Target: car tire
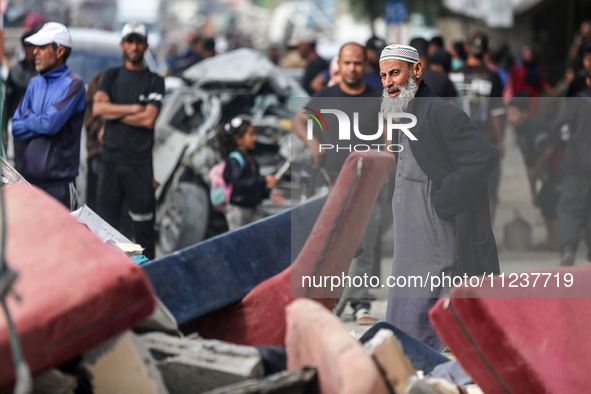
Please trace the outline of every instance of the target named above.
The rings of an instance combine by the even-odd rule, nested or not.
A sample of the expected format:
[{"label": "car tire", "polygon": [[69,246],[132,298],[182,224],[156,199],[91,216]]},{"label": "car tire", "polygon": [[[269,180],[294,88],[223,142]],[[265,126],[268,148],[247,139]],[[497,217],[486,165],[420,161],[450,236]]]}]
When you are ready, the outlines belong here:
[{"label": "car tire", "polygon": [[162,215],[158,232],[158,237],[161,250],[165,255],[202,241],[204,238],[207,227],[209,215],[209,195],[207,190],[202,186],[187,182],[182,182],[171,192],[170,199],[166,204],[167,206]]}]

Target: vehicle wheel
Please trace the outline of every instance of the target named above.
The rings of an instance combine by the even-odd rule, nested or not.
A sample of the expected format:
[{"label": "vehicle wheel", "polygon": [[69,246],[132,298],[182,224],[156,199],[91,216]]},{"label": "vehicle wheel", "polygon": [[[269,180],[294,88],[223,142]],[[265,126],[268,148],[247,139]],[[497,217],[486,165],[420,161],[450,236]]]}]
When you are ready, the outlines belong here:
[{"label": "vehicle wheel", "polygon": [[204,238],[209,215],[209,196],[207,190],[203,187],[192,183],[182,182],[170,193],[172,193],[166,202],[166,207],[162,214],[158,231],[159,244],[163,253],[168,254],[199,242]]}]

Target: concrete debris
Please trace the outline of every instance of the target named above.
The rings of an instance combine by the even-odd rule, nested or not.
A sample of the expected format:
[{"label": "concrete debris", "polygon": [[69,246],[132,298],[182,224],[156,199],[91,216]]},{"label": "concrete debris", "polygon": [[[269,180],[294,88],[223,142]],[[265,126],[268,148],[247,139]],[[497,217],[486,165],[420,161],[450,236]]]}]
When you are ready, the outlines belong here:
[{"label": "concrete debris", "polygon": [[139,333],[156,331],[175,336],[183,336],[174,317],[169,310],[159,298],[156,298],[156,307],[152,315],[134,328],[134,331]]},{"label": "concrete debris", "polygon": [[305,367],[300,369],[292,371],[286,371],[274,374],[260,380],[249,380],[220,388],[208,392],[205,394],[256,394],[260,393],[273,394],[315,394],[320,393],[318,383],[317,373],[315,368]]},{"label": "concrete debris", "polygon": [[83,363],[90,374],[95,394],[109,394],[113,393],[124,394],[128,393],[165,394],[169,393],[152,356],[141,340],[133,332],[128,331],[114,340],[105,343],[87,354],[83,358]]},{"label": "concrete debris", "polygon": [[201,393],[249,379],[263,377],[263,366],[259,352],[253,347],[240,346],[215,340],[206,340],[194,337],[180,338],[170,336],[160,333],[149,333],[139,337],[154,357],[170,394]]},{"label": "concrete debris", "polygon": [[33,381],[33,392],[36,394],[74,394],[77,386],[77,381],[75,376],[68,374],[66,374],[56,369],[52,369],[35,377]]}]

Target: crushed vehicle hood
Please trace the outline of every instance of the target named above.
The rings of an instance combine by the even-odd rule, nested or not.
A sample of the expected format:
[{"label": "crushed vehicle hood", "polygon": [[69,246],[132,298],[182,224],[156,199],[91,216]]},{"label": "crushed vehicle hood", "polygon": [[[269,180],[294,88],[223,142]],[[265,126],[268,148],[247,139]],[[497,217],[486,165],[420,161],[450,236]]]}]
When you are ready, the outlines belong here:
[{"label": "crushed vehicle hood", "polygon": [[297,82],[285,74],[281,68],[275,65],[261,53],[253,49],[241,48],[204,60],[189,68],[181,76],[195,86],[203,89],[244,88],[253,88],[262,81],[269,81],[274,91],[282,97],[307,97],[306,93]]}]

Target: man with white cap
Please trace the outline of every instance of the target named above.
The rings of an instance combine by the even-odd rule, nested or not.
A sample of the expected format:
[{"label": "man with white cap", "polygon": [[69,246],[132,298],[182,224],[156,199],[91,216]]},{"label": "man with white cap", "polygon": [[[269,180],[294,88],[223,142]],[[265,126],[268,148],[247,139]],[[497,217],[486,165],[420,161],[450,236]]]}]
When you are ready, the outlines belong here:
[{"label": "man with white cap", "polygon": [[304,88],[309,95],[313,95],[314,91],[310,85],[313,79],[321,72],[329,67],[329,63],[321,57],[318,54],[316,50],[316,40],[313,33],[309,31],[303,31],[289,41],[289,45],[296,48],[297,51],[300,55],[307,63],[301,82],[302,87]]},{"label": "man with white cap", "polygon": [[437,350],[441,350],[444,346],[429,322],[428,311],[434,303],[451,285],[447,282],[429,281],[426,287],[420,285],[430,277],[479,275],[499,272],[497,250],[490,222],[486,179],[499,160],[498,150],[486,140],[461,109],[435,96],[421,78],[423,68],[417,51],[414,47],[402,45],[389,45],[382,51],[379,64],[383,87],[382,113],[411,113],[417,118],[416,126],[408,129],[414,138],[404,133],[393,134],[393,141],[403,147],[397,158],[396,186],[392,203],[394,219],[394,260],[391,276],[407,280],[406,287],[390,287],[386,321],[399,328]]},{"label": "man with white cap", "polygon": [[155,197],[153,184],[152,149],[154,142],[154,125],[160,109],[164,92],[164,79],[146,68],[143,61],[144,54],[148,47],[146,26],[136,22],[130,22],[123,27],[120,46],[123,52],[124,66],[108,69],[94,98],[93,115],[106,118],[101,155],[103,160],[100,166],[97,195],[97,213],[115,228],[122,229],[121,212],[124,200],[128,206],[133,236],[136,242],[145,248],[144,255],[150,259],[154,259],[155,245],[154,222],[155,218]]},{"label": "man with white cap", "polygon": [[13,136],[18,139],[30,140],[24,152],[22,163],[22,174],[30,183],[41,188],[57,199],[70,209],[75,209],[77,202],[75,180],[78,173],[79,164],[81,131],[85,107],[85,87],[82,78],[69,70],[65,63],[71,52],[73,44],[68,29],[60,23],[48,22],[37,33],[26,38],[25,42],[34,45],[35,67],[40,75],[31,79],[21,103],[13,116]]}]

